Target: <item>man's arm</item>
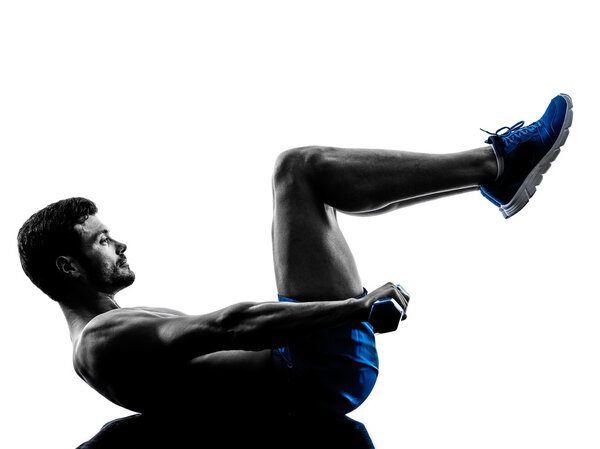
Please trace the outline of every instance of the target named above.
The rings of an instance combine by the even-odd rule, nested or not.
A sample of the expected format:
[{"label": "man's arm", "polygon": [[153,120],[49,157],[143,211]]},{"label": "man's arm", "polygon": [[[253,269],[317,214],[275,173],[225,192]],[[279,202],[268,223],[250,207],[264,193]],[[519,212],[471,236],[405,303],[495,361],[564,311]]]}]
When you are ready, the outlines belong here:
[{"label": "man's arm", "polygon": [[300,337],[347,322],[364,320],[368,315],[364,304],[354,299],[342,301],[297,303],[279,302],[255,303],[246,302],[233,305],[208,315],[179,317],[166,320],[160,324],[161,339],[176,352],[184,357],[189,358],[208,353],[224,350],[258,350],[282,346]]},{"label": "man's arm", "polygon": [[102,346],[105,339],[109,352],[117,351],[123,355],[129,353],[138,358],[166,359],[184,361],[206,354],[226,350],[258,350],[278,347],[316,332],[349,322],[367,321],[372,304],[377,300],[386,297],[394,298],[404,310],[407,305],[404,298],[394,285],[389,283],[360,299],[298,303],[278,302],[256,303],[240,303],[209,314],[184,316],[160,316],[145,311],[124,313],[125,309],[111,317],[108,312],[102,321],[87,330],[87,338]]},{"label": "man's arm", "polygon": [[161,323],[159,332],[162,340],[175,352],[186,358],[191,358],[204,354],[224,350],[258,350],[278,347],[316,332],[348,322],[366,321],[374,302],[382,298],[394,298],[405,311],[408,304],[403,296],[394,284],[388,283],[362,298],[358,299],[353,298],[341,301],[329,301],[298,303],[278,302],[256,303],[239,303],[208,315],[177,317],[168,319]]}]

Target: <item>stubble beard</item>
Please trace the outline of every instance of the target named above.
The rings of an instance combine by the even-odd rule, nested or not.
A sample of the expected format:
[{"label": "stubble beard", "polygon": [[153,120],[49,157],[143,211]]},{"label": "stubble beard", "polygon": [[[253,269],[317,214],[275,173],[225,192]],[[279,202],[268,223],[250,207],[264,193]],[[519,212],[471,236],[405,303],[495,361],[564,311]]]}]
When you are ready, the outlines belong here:
[{"label": "stubble beard", "polygon": [[114,266],[113,269],[107,272],[105,271],[98,276],[95,283],[99,288],[101,290],[107,292],[116,293],[131,285],[135,280],[135,274],[128,266],[124,267]]},{"label": "stubble beard", "polygon": [[115,287],[121,290],[131,285],[135,280],[135,273],[128,267],[117,267],[117,271],[114,275],[111,283]]}]

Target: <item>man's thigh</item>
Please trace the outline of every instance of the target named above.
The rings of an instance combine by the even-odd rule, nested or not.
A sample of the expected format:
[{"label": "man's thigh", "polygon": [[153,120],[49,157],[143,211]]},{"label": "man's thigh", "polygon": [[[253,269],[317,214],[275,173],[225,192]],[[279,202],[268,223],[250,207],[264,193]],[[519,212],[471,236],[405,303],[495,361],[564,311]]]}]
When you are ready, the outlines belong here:
[{"label": "man's thigh", "polygon": [[346,299],[362,294],[363,288],[352,253],[339,227],[334,208],[324,204],[319,197],[318,190],[303,167],[298,167],[292,162],[287,164],[285,176],[278,175],[276,167],[273,192],[274,210],[272,234],[274,262],[278,294],[301,301]]}]

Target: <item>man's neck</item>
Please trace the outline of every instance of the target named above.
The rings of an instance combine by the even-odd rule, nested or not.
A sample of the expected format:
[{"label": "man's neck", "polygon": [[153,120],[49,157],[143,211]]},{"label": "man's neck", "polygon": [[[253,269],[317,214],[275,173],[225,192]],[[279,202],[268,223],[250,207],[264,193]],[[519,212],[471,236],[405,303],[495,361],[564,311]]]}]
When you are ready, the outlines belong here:
[{"label": "man's neck", "polygon": [[120,308],[114,299],[114,295],[97,292],[90,294],[84,294],[73,300],[63,301],[59,303],[67,321],[69,327],[71,339],[74,343],[86,325],[94,318],[99,315],[115,309]]}]

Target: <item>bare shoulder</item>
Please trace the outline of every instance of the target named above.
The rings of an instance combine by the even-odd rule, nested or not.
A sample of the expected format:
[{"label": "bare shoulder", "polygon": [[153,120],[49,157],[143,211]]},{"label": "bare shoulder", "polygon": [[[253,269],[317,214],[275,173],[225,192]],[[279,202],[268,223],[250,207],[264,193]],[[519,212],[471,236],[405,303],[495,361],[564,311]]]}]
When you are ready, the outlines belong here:
[{"label": "bare shoulder", "polygon": [[168,308],[158,307],[135,307],[137,308],[132,308],[134,309],[160,314],[164,316],[186,316],[188,315],[180,311]]},{"label": "bare shoulder", "polygon": [[120,332],[130,332],[138,329],[142,330],[141,326],[168,318],[186,316],[186,314],[176,310],[166,308],[148,307],[134,307],[132,308],[119,308],[99,315],[94,318],[86,325],[81,334],[81,340],[85,342],[101,340],[120,334]]},{"label": "bare shoulder", "polygon": [[92,319],[85,327],[74,344],[73,366],[78,375],[87,383],[99,392],[114,402],[121,405],[131,404],[135,385],[141,386],[139,379],[147,377],[150,382],[151,374],[158,372],[168,356],[159,334],[160,324],[169,319],[180,316],[169,311],[146,308],[121,308],[104,313]]},{"label": "bare shoulder", "polygon": [[159,349],[160,340],[156,334],[160,324],[164,320],[182,315],[166,309],[140,308],[120,308],[99,315],[92,319],[85,327],[74,345],[73,362],[75,369],[84,379],[95,372],[111,370],[120,364],[138,363],[150,351],[154,351],[157,357],[160,353]]},{"label": "bare shoulder", "polygon": [[182,316],[185,314],[169,309],[142,307],[137,307],[133,308],[120,308],[103,313],[93,318],[84,328],[75,346],[75,352],[88,352],[92,348],[97,349],[113,342],[129,336],[133,336],[139,333],[145,334],[151,329],[155,323],[177,316]]},{"label": "bare shoulder", "polygon": [[95,317],[88,323],[74,343],[73,354],[73,367],[79,376],[89,385],[101,394],[117,404],[132,409],[137,409],[141,390],[148,389],[147,385],[138,379],[145,379],[149,382],[154,381],[152,374],[158,372],[157,367],[166,360],[158,332],[161,322],[177,316],[171,313],[148,310],[141,308],[123,308],[109,311]]}]

